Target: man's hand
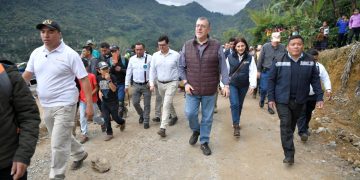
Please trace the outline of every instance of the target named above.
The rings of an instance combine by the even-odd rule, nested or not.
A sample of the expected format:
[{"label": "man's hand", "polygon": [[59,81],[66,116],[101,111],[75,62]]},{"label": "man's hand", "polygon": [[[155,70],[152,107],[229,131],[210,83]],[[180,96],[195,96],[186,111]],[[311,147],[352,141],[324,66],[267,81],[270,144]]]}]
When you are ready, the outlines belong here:
[{"label": "man's hand", "polygon": [[261,73],[259,72],[257,72],[257,79],[261,79],[260,78]]},{"label": "man's hand", "polygon": [[274,110],[276,106],[276,103],[273,101],[269,101],[268,104],[270,108]]},{"label": "man's hand", "polygon": [[248,91],[248,94],[251,95],[254,93],[254,89],[256,88],[250,87]]},{"label": "man's hand", "polygon": [[326,90],[325,96],[326,95],[328,101],[330,101],[332,98],[331,91],[330,90]]},{"label": "man's hand", "polygon": [[154,86],[150,86],[150,91],[153,92],[154,92],[155,88]]},{"label": "man's hand", "polygon": [[187,83],[186,85],[185,83],[185,92],[188,94],[193,95],[191,91],[195,89],[191,86],[191,85]]},{"label": "man's hand", "polygon": [[130,91],[128,89],[130,88],[126,87],[124,89],[125,93],[128,93]]},{"label": "man's hand", "polygon": [[12,175],[14,180],[20,179],[24,174],[26,172],[27,166],[26,164],[19,162],[13,162],[11,170],[11,175]]},{"label": "man's hand", "polygon": [[227,85],[226,84],[222,90],[222,93],[224,97],[229,97],[230,93],[229,86]]},{"label": "man's hand", "polygon": [[107,72],[104,76],[105,79],[108,80],[112,80],[110,78],[110,74],[108,73]]},{"label": "man's hand", "polygon": [[318,109],[322,109],[324,105],[324,102],[322,101],[318,101],[317,103],[316,101],[316,106]]}]

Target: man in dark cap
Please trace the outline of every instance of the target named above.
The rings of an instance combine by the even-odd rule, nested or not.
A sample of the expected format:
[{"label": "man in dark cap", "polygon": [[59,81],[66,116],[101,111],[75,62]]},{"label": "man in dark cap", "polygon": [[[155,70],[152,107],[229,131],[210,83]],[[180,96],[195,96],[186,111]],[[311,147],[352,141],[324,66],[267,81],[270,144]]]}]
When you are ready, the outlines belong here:
[{"label": "man in dark cap", "polygon": [[78,53],[68,46],[62,40],[62,34],[59,24],[51,20],[46,20],[36,26],[40,33],[41,40],[43,41],[44,45],[34,50],[31,54],[25,71],[22,76],[27,82],[32,78],[33,74],[36,76],[37,84],[37,90],[40,103],[43,109],[43,119],[51,137],[51,145],[52,155],[51,160],[50,179],[65,179],[65,174],[67,161],[70,155],[73,157],[74,161],[71,167],[73,170],[80,168],[84,159],[86,159],[88,155],[81,144],[76,140],[72,134],[72,130],[75,123],[76,105],[78,101],[79,93],[74,80],[75,77],[81,81],[85,94],[87,102],[86,113],[88,119],[92,119],[93,113],[93,105],[91,93],[91,89],[86,70]]}]

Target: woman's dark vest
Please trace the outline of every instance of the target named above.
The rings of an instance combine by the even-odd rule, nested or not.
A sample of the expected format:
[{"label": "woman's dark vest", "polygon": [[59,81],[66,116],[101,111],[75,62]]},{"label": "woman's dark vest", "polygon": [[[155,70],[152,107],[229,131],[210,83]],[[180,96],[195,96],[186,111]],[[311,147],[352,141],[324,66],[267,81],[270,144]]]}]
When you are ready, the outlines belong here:
[{"label": "woman's dark vest", "polygon": [[233,55],[228,56],[228,61],[230,66],[230,70],[229,77],[231,77],[230,81],[230,85],[232,85],[240,88],[243,87],[248,87],[249,85],[249,69],[252,58],[252,56],[247,53],[243,56],[241,68],[235,73],[235,72],[238,68],[240,64],[239,60],[239,56],[235,53],[231,54]]}]

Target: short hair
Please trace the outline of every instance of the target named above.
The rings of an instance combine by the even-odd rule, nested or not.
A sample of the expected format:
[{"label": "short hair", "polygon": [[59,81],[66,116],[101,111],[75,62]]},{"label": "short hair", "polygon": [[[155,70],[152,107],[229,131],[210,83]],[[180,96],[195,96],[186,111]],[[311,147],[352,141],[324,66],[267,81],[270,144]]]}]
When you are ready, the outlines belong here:
[{"label": "short hair", "polygon": [[84,46],[83,49],[87,49],[85,50],[90,51],[91,55],[93,51],[93,48],[89,45],[86,46]]},{"label": "short hair", "polygon": [[246,42],[245,38],[242,37],[240,38],[235,39],[234,43],[233,52],[237,52],[236,49],[236,45],[240,42],[244,43],[246,47],[244,52],[246,53],[249,52],[249,47],[247,41]]},{"label": "short hair", "polygon": [[303,44],[304,42],[304,40],[302,36],[300,35],[292,35],[294,36],[290,36],[288,40],[288,42],[289,44],[291,40],[296,39],[301,39]]},{"label": "short hair", "polygon": [[309,54],[313,56],[318,56],[319,54],[317,50],[312,48],[313,49],[310,49],[306,52]]},{"label": "short hair", "polygon": [[88,60],[87,60],[84,58],[82,58],[82,62],[83,62],[85,68],[89,66]]},{"label": "short hair", "polygon": [[237,39],[235,37],[230,37],[228,42],[233,42]]},{"label": "short hair", "polygon": [[164,39],[167,45],[169,43],[169,39],[167,35],[162,35],[158,38],[158,42],[164,41]]},{"label": "short hair", "polygon": [[105,48],[109,49],[110,47],[109,43],[105,42],[103,42],[100,44],[100,48]]},{"label": "short hair", "polygon": [[210,21],[205,17],[198,17],[197,22],[198,20],[207,21],[210,28],[210,25],[211,27]]},{"label": "short hair", "polygon": [[138,42],[134,44],[136,45],[134,46],[138,45],[142,45],[143,48],[145,48],[145,46],[142,42]]}]

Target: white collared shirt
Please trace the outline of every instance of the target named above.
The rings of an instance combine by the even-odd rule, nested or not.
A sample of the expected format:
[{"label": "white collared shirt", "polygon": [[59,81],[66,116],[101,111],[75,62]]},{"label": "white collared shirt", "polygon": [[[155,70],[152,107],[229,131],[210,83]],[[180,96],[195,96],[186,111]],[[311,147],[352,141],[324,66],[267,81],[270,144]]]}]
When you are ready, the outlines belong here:
[{"label": "white collared shirt", "polygon": [[153,54],[150,68],[150,86],[154,86],[155,81],[156,79],[163,82],[166,81],[177,81],[179,80],[179,76],[178,67],[180,55],[179,53],[171,49],[169,49],[168,53],[164,54],[160,51],[156,52]]},{"label": "white collared shirt", "polygon": [[26,71],[31,72],[35,75],[37,82],[37,92],[40,102],[43,107],[50,107],[72,105],[77,103],[79,95],[77,87],[76,88],[75,78],[82,79],[88,75],[79,54],[72,49],[63,42],[55,49],[50,52],[46,49],[44,45],[34,50],[30,56],[26,69]]},{"label": "white collared shirt", "polygon": [[[131,76],[133,76],[133,81],[136,83],[143,83],[149,81],[149,74],[152,57],[151,55],[145,53],[143,57],[137,57],[137,55],[135,55],[130,58],[126,73],[125,82],[125,87],[128,87],[130,83],[131,79]],[[144,72],[146,72],[146,81],[145,79]],[[145,64],[145,60],[146,58],[146,63]],[[146,55],[147,56],[147,60],[146,57]]]},{"label": "white collared shirt", "polygon": [[[322,84],[326,91],[331,91],[331,83],[328,73],[325,68],[321,63],[317,62],[316,61],[316,65],[319,71],[320,80]],[[310,88],[309,95],[313,95],[315,94],[311,85],[310,84]]]}]

